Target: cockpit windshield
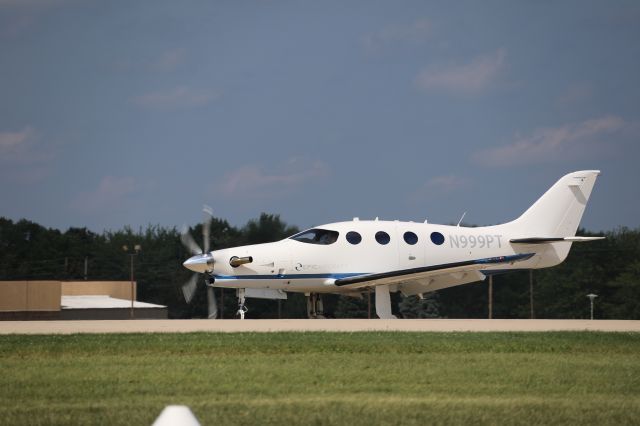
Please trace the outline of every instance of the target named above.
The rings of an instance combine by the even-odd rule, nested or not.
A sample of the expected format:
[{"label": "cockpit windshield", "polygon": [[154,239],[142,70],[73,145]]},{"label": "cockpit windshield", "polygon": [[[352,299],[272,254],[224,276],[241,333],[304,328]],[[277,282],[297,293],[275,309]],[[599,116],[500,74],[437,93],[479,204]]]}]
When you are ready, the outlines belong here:
[{"label": "cockpit windshield", "polygon": [[305,243],[323,245],[327,245],[332,244],[337,241],[339,234],[337,231],[328,230],[316,228],[314,229],[306,230],[290,237],[290,239]]}]

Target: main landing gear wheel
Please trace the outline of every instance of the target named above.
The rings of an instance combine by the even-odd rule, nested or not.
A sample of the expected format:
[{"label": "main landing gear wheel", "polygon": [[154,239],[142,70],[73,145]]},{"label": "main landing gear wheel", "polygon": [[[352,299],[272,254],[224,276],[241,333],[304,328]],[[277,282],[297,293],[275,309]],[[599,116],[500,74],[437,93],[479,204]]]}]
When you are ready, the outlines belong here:
[{"label": "main landing gear wheel", "polygon": [[323,305],[322,296],[316,293],[310,293],[307,297],[307,313],[309,319],[323,319],[325,318],[323,309]]}]

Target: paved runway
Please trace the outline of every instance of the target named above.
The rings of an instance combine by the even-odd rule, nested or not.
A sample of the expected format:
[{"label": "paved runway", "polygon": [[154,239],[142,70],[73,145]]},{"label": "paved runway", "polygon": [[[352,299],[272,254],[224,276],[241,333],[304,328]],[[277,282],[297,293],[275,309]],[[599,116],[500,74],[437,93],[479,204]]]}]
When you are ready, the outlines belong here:
[{"label": "paved runway", "polygon": [[212,332],[268,332],[291,331],[301,332],[322,331],[341,332],[374,331],[448,332],[530,332],[553,331],[600,331],[623,332],[640,332],[640,321],[614,320],[519,320],[454,319],[390,320],[341,319],[308,320],[285,319],[281,320],[113,320],[93,321],[0,321],[0,334],[63,334],[86,333],[141,333],[150,332],[163,333]]}]

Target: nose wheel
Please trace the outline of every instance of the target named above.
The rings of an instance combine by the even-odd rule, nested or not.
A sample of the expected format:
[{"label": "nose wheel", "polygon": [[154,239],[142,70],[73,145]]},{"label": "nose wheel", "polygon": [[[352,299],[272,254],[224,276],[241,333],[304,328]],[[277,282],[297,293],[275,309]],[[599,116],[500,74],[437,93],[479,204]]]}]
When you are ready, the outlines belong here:
[{"label": "nose wheel", "polygon": [[238,310],[236,315],[240,317],[241,320],[244,320],[245,314],[248,310],[248,309],[245,304],[246,300],[245,293],[245,289],[238,289]]}]

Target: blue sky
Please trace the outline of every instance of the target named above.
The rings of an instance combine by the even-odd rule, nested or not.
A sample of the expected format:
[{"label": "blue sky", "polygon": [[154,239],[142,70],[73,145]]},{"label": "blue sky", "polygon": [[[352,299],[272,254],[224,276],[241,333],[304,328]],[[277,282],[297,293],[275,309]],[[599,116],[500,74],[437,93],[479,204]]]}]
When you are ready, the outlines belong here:
[{"label": "blue sky", "polygon": [[215,215],[239,226],[263,212],[279,213],[286,222],[302,227],[359,217],[452,223],[466,210],[465,222],[489,225],[515,218],[564,173],[581,169],[601,169],[603,173],[596,186],[582,223],[593,231],[640,226],[640,77],[640,4],[635,1],[484,2],[300,1],[184,1],[0,0],[0,216],[30,219],[51,227],[86,226],[97,231],[158,224],[171,226],[200,221],[202,204],[212,205]]}]

